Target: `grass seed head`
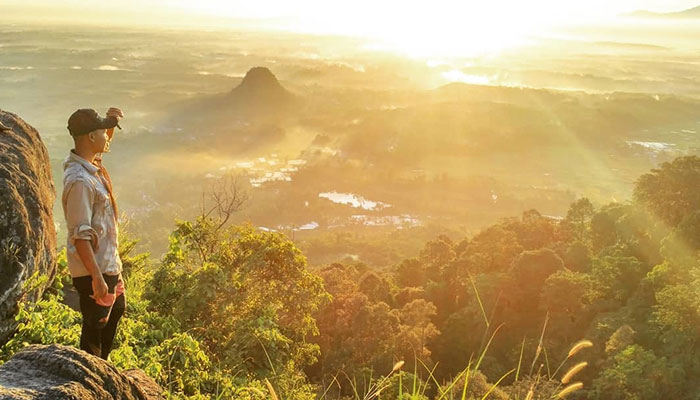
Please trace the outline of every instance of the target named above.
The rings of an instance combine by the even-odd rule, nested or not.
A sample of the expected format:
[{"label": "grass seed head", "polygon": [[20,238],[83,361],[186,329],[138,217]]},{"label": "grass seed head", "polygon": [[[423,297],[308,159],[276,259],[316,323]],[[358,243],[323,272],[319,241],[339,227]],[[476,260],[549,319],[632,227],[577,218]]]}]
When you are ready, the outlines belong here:
[{"label": "grass seed head", "polygon": [[571,357],[583,349],[588,348],[593,346],[593,343],[589,340],[585,340],[585,339],[576,343],[571,349],[568,354],[567,358]]},{"label": "grass seed head", "polygon": [[582,388],[584,383],[578,382],[570,385],[566,387],[556,395],[559,398],[563,398],[572,393]]},{"label": "grass seed head", "polygon": [[581,362],[571,367],[563,377],[561,381],[563,384],[567,384],[575,375],[585,368],[588,364],[587,362]]},{"label": "grass seed head", "polygon": [[396,362],[393,367],[392,372],[392,373],[395,372],[403,367],[404,363],[404,361],[403,360]]}]

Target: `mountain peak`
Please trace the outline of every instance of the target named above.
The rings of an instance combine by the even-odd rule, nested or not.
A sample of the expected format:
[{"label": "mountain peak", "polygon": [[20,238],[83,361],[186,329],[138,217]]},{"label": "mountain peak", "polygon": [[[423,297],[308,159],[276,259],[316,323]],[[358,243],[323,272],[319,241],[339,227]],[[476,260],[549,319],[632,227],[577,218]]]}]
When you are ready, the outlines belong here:
[{"label": "mountain peak", "polygon": [[250,69],[246,74],[243,80],[238,87],[266,88],[273,87],[277,87],[281,88],[281,86],[275,75],[267,68],[259,66]]},{"label": "mountain peak", "polygon": [[293,100],[294,96],[286,89],[281,85],[273,73],[267,68],[258,66],[250,69],[246,74],[241,83],[232,90],[229,94],[230,101],[238,107],[249,108],[260,108],[269,109],[269,107],[275,107],[289,104]]},{"label": "mountain peak", "polygon": [[279,82],[276,77],[268,68],[258,66],[250,69],[246,74],[241,83],[232,90],[232,94],[237,97],[254,98],[277,99],[288,97],[290,95],[284,87]]}]

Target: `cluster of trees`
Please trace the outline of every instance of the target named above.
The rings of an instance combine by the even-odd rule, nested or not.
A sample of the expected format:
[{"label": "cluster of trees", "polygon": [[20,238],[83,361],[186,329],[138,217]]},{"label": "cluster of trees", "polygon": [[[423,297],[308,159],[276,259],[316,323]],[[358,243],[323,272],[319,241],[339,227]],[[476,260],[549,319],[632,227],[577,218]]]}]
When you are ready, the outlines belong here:
[{"label": "cluster of trees", "polygon": [[[584,197],[572,203],[565,218],[555,219],[531,210],[491,225],[472,237],[456,240],[442,235],[424,244],[418,255],[378,270],[356,262],[334,263],[312,272],[300,250],[284,235],[225,223],[228,216],[206,214],[193,221],[180,221],[170,237],[169,251],[157,266],[148,264],[147,255],[131,255],[136,241],[124,238],[121,249],[130,298],[111,361],[121,368],[142,367],[176,398],[269,398],[274,391],[279,398],[292,399],[377,397],[387,399],[463,398],[521,398],[546,399],[566,388],[572,371],[583,385],[577,394],[592,399],[698,399],[700,385],[700,157],[691,156],[668,162],[637,179],[633,201],[596,207]],[[0,349],[0,359],[6,360],[26,343],[78,343],[80,315],[61,303],[63,286],[68,279],[64,270],[44,299],[21,308],[18,333]]]},{"label": "cluster of trees", "polygon": [[[557,382],[556,369],[559,360],[568,360],[562,373],[575,363],[567,357],[572,345],[582,339],[592,340],[593,348],[579,355],[590,365],[577,376],[585,383],[583,391],[590,399],[652,399],[657,398],[696,399],[700,393],[699,376],[700,300],[700,157],[680,157],[638,178],[632,200],[626,203],[613,203],[596,208],[586,197],[572,203],[565,218],[560,220],[545,216],[533,209],[488,227],[472,237],[456,241],[442,235],[426,243],[417,257],[407,259],[384,270],[371,270],[362,264],[331,264],[319,272],[333,301],[315,315],[321,333],[315,340],[321,348],[321,360],[306,372],[313,381],[320,381],[341,371],[352,376],[367,374],[367,370],[388,371],[396,360],[419,363],[417,369],[436,383],[427,393],[437,393],[439,384],[448,383],[489,346],[479,370],[493,383],[517,367],[519,379],[513,373],[500,381],[504,394],[524,398],[526,377],[541,374],[540,382]],[[545,397],[561,386],[540,384],[540,395]]]}]

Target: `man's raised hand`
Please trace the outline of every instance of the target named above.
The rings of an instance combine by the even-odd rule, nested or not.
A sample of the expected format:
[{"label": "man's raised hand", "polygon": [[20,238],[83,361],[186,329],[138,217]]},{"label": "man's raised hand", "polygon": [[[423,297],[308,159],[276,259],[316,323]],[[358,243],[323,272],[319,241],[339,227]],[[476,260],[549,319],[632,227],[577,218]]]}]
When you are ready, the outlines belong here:
[{"label": "man's raised hand", "polygon": [[117,120],[118,121],[125,117],[121,109],[114,107],[110,107],[107,112],[106,115],[107,117],[112,116],[114,116]]}]

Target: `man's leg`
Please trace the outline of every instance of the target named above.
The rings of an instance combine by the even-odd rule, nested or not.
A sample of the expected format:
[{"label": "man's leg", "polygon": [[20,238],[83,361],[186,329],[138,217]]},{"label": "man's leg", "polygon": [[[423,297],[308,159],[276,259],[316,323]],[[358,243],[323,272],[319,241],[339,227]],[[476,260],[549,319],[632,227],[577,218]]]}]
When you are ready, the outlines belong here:
[{"label": "man's leg", "polygon": [[89,275],[83,277],[73,278],[73,284],[79,294],[80,302],[80,308],[82,316],[82,326],[80,342],[80,348],[89,353],[97,356],[101,356],[101,330],[96,327],[94,322],[97,310],[96,305],[93,299],[89,297],[92,293],[92,279]]},{"label": "man's leg", "polygon": [[108,322],[101,332],[101,358],[107,360],[108,356],[111,351],[113,342],[116,332],[118,322],[125,311],[126,306],[125,295],[121,294],[116,299],[111,311]]},{"label": "man's leg", "polygon": [[95,328],[91,327],[86,324],[85,315],[83,315],[83,319],[81,335],[80,342],[80,349],[85,351],[96,356],[101,356],[102,350],[102,333],[100,329]]}]

